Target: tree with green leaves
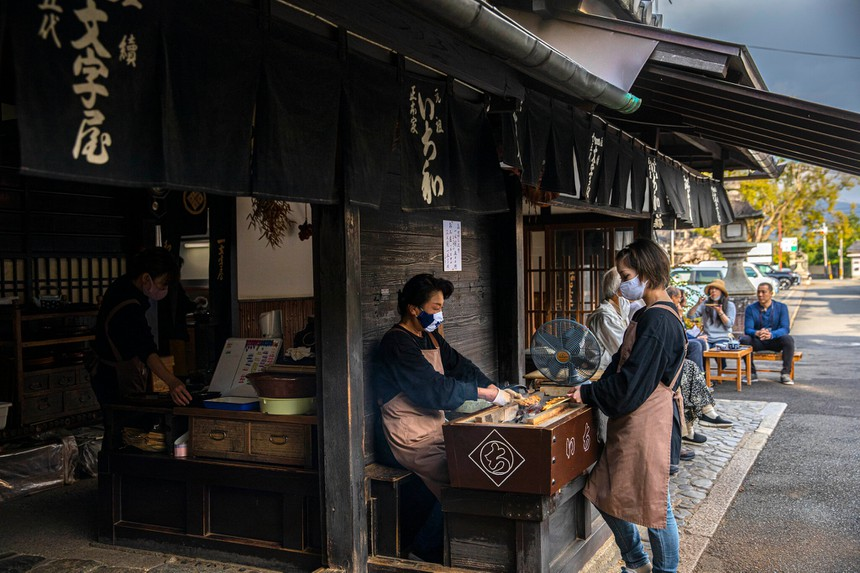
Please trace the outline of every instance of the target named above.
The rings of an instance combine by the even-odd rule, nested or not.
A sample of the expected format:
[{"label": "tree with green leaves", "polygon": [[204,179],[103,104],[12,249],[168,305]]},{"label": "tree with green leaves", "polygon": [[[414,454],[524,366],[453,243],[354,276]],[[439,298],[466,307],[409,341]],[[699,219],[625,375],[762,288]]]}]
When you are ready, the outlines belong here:
[{"label": "tree with green leaves", "polygon": [[781,223],[783,236],[801,236],[804,230],[819,228],[827,220],[834,219],[834,207],[842,191],[860,183],[860,178],[805,164],[791,162],[777,180],[758,180],[742,183],[740,193],[754,208],[762,210],[764,218],[748,221],[749,240],[753,242],[762,242],[776,239]]}]

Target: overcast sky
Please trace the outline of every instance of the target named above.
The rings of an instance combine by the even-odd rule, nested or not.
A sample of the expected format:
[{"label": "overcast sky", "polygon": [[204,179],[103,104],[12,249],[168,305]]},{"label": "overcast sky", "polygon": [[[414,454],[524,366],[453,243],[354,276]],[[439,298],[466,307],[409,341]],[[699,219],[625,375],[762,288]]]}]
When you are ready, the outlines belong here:
[{"label": "overcast sky", "polygon": [[[747,45],[769,91],[860,113],[860,0],[671,0],[657,0],[657,12],[663,14],[663,28]],[[855,188],[843,198],[860,203],[860,188]],[[819,56],[792,52],[806,52],[829,55]]]}]

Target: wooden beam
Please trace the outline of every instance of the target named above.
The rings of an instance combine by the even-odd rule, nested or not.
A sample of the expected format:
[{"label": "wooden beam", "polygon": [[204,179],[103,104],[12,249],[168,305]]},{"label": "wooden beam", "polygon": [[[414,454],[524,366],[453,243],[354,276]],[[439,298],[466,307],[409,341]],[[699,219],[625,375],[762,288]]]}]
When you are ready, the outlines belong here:
[{"label": "wooden beam", "polygon": [[352,206],[337,205],[333,206],[317,206],[313,209],[314,249],[314,288],[316,295],[318,410],[319,451],[324,549],[323,560],[331,571],[355,571],[364,570],[368,555],[364,482],[363,434],[364,424],[364,385],[362,365],[363,346],[361,308],[361,263],[359,239],[360,221],[358,209]]},{"label": "wooden beam", "polygon": [[525,310],[524,230],[522,212],[522,194],[514,176],[505,174],[506,181],[512,183],[507,186],[510,210],[498,216],[498,226],[500,234],[496,259],[497,281],[495,308],[496,306],[499,373],[499,382],[522,383],[525,372],[525,356],[524,351],[526,344],[524,327],[526,323]]}]

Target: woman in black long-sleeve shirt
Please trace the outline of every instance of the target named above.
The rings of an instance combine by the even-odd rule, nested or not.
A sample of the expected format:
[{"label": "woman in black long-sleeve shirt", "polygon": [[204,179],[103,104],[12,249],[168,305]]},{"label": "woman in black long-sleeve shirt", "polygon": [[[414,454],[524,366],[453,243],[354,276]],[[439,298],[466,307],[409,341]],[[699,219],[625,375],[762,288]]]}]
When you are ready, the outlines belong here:
[{"label": "woman in black long-sleeve shirt", "polygon": [[[436,328],[441,324],[443,303],[453,292],[452,282],[426,274],[421,274],[410,279],[398,294],[398,309],[402,319],[384,335],[380,344],[374,375],[375,392],[380,408],[384,436],[396,461],[419,476],[438,500],[441,495],[441,487],[449,482],[442,428],[445,419],[442,411],[458,408],[466,401],[481,398],[502,406],[511,400],[512,392],[498,389],[474,364],[451,347]],[[413,551],[424,560],[441,561],[441,509],[437,501],[429,519],[413,544]]]},{"label": "woman in black long-sleeve shirt", "polygon": [[448,482],[447,464],[442,434],[443,410],[454,410],[466,401],[481,398],[502,405],[510,400],[510,394],[499,390],[474,364],[451,347],[437,329],[441,323],[444,302],[454,291],[450,281],[422,273],[410,279],[398,294],[398,309],[402,319],[385,334],[380,344],[374,376],[376,396],[380,406],[385,437],[397,462],[419,475],[436,497],[440,497],[441,486]]}]

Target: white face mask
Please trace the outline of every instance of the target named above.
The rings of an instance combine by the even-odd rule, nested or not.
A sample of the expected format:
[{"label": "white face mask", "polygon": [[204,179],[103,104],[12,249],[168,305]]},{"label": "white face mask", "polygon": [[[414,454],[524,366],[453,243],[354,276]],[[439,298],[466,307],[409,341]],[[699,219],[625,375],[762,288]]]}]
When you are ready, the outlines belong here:
[{"label": "white face mask", "polygon": [[632,301],[638,300],[642,298],[648,281],[642,282],[638,279],[638,274],[631,279],[620,284],[619,290],[622,296],[626,299]]}]

